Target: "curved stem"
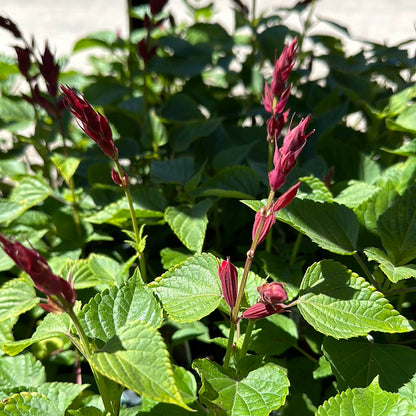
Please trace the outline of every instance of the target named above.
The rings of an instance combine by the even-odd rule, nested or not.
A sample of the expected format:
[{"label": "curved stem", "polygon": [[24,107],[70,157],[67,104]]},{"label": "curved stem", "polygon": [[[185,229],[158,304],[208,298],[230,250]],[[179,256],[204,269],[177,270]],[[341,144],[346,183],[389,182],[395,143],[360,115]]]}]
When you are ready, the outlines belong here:
[{"label": "curved stem", "polygon": [[240,359],[243,359],[246,355],[250,344],[252,329],[253,331],[255,321],[253,320],[248,320],[247,328],[246,329],[243,342],[240,353]]},{"label": "curved stem", "polygon": [[296,259],[300,246],[303,235],[303,234],[299,232],[298,234],[292,250],[290,259],[289,264],[291,266],[293,266],[295,263]]},{"label": "curved stem", "polygon": [[365,274],[370,282],[378,291],[382,291],[378,283],[373,276],[362,259],[360,257],[356,251],[353,255],[356,260],[359,264],[363,270]]}]

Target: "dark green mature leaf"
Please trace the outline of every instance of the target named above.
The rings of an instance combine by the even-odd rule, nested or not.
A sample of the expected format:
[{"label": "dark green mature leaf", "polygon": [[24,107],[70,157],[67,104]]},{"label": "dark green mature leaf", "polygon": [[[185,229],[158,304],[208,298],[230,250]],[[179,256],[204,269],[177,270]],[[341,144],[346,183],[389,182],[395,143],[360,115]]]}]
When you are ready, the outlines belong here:
[{"label": "dark green mature leaf", "polygon": [[358,221],[352,210],[348,209],[346,206],[333,203],[323,203],[305,199],[303,200],[295,198],[288,207],[281,211],[277,212],[276,217],[280,220],[290,225],[300,232],[308,236],[313,241],[321,247],[334,253],[345,255],[353,255],[356,249],[358,233]]},{"label": "dark green mature leaf", "polygon": [[202,380],[202,386],[200,390],[200,399],[214,414],[223,415],[268,416],[272,410],[277,409],[282,406],[288,393],[289,382],[283,370],[276,365],[269,363],[250,372],[242,379],[235,379],[216,363],[206,360],[199,359],[194,361],[193,367],[199,374]]},{"label": "dark green mature leaf", "polygon": [[200,121],[204,121],[202,114],[198,108],[198,103],[195,101],[188,95],[184,93],[180,93],[170,96],[166,103],[161,112],[161,117],[166,120],[174,122],[181,122]]},{"label": "dark green mature leaf", "polygon": [[183,407],[188,408],[181,396],[175,381],[171,364],[169,358],[169,354],[161,336],[157,329],[142,321],[132,321],[118,329],[116,334],[106,343],[102,350],[92,354],[91,363],[94,368],[110,379],[135,392],[156,401],[176,404]]},{"label": "dark green mature leaf", "polygon": [[416,205],[416,187],[411,187],[403,196],[396,200],[394,204],[379,217],[377,224],[380,236],[384,247],[393,263],[398,266],[405,264],[412,260],[416,257],[416,218],[414,210]]},{"label": "dark green mature leaf", "polygon": [[[285,39],[289,32],[287,27],[282,25],[280,26],[275,26],[269,27],[262,32],[258,35],[257,40],[259,45],[259,49],[264,57],[272,61],[276,55],[280,54],[285,42]],[[277,50],[278,47],[281,50]]]},{"label": "dark green mature leaf", "polygon": [[48,398],[44,395],[35,392],[31,393],[27,392],[23,392],[18,394],[15,394],[8,398],[3,400],[0,404],[0,416],[18,416],[22,415],[29,416],[63,416],[64,412],[60,411],[56,405]]},{"label": "dark green mature leaf", "polygon": [[185,156],[169,160],[163,161],[156,161],[152,162],[151,167],[151,176],[153,181],[163,183],[175,183],[184,185],[192,176],[194,173],[194,164],[192,156]]},{"label": "dark green mature leaf", "polygon": [[36,294],[33,284],[27,277],[19,277],[6,282],[0,289],[0,322],[8,319],[16,317],[25,312],[31,309],[39,303],[39,299]]},{"label": "dark green mature leaf", "polygon": [[98,294],[93,298],[82,309],[79,315],[79,319],[85,330],[88,336],[107,342],[109,339],[117,334],[119,329],[132,321],[140,320],[147,323],[155,328],[160,326],[163,318],[161,309],[151,291],[136,275],[120,287],[113,287]]},{"label": "dark green mature leaf", "polygon": [[334,374],[337,380],[337,385],[340,390],[356,387],[363,387],[368,386],[371,380],[378,375],[381,388],[390,392],[400,392],[405,397],[414,405],[416,404],[416,398],[414,395],[414,389],[416,385],[416,351],[410,347],[398,345],[378,344],[365,340],[350,340],[346,341],[342,340],[337,341],[329,337],[323,342],[323,348],[325,356],[330,363]]},{"label": "dark green mature leaf", "polygon": [[377,331],[391,333],[412,331],[413,328],[408,320],[402,316],[390,305],[386,299],[363,279],[339,263],[331,260],[324,260],[309,266],[301,285],[298,307],[301,314],[317,331],[335,338],[346,338],[364,335],[371,331]]},{"label": "dark green mature leaf", "polygon": [[226,168],[204,183],[194,192],[199,196],[211,196],[231,198],[248,199],[253,198],[258,193],[259,187],[259,178],[255,171],[248,167],[240,166],[234,167]]},{"label": "dark green mature leaf", "polygon": [[2,389],[7,388],[12,388],[16,386],[38,386],[45,382],[45,373],[44,368],[40,362],[31,354],[27,353],[27,354],[11,357],[6,356],[0,357],[0,385]]},{"label": "dark green mature leaf", "polygon": [[[377,187],[373,185],[364,182],[358,181],[348,181],[348,187],[342,190],[340,194],[335,198],[335,202],[345,205],[349,208],[353,209],[358,206],[363,202],[367,200],[377,191]],[[353,211],[357,214],[356,210]]]},{"label": "dark green mature leaf", "polygon": [[316,415],[319,416],[366,416],[370,415],[385,416],[408,416],[415,411],[406,399],[402,398],[399,394],[389,393],[382,390],[379,386],[377,378],[366,388],[358,388],[345,391],[331,398],[318,408]]},{"label": "dark green mature leaf", "polygon": [[207,213],[212,205],[211,201],[206,199],[199,202],[193,207],[186,205],[168,207],[165,212],[165,219],[166,221],[179,239],[189,250],[200,253],[202,250],[206,230],[208,223]]},{"label": "dark green mature leaf", "polygon": [[148,286],[152,287],[160,299],[164,308],[171,319],[180,322],[193,322],[198,320],[212,312],[219,306],[222,296],[221,288],[218,273],[218,262],[216,258],[210,254],[204,253],[190,258],[166,272]]}]

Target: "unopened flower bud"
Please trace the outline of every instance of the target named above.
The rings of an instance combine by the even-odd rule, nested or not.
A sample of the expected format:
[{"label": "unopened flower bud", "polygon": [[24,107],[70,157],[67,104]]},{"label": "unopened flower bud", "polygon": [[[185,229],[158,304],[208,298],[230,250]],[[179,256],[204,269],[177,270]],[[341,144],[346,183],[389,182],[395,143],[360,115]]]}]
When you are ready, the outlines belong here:
[{"label": "unopened flower bud", "polygon": [[254,222],[252,230],[252,240],[254,241],[259,229],[260,225],[263,219],[263,223],[257,242],[257,246],[265,239],[267,235],[270,231],[275,222],[276,218],[273,212],[267,213],[264,212],[264,207],[256,213]]},{"label": "unopened flower bud", "polygon": [[271,305],[273,308],[283,303],[287,300],[287,294],[285,289],[282,283],[278,282],[273,282],[269,283],[265,283],[257,288],[260,298],[260,303]]},{"label": "unopened flower bud", "polygon": [[124,172],[123,173],[123,177],[121,180],[119,173],[114,170],[114,168],[112,168],[111,171],[111,177],[114,183],[120,186],[121,187],[126,188],[129,184],[129,179],[128,175]]},{"label": "unopened flower bud", "polygon": [[264,318],[283,311],[285,309],[281,306],[277,308],[274,308],[270,305],[259,302],[255,304],[249,308],[245,311],[243,313],[242,317],[248,319],[255,320]]},{"label": "unopened flower bud", "polygon": [[238,284],[238,273],[236,267],[230,262],[230,258],[228,256],[226,260],[222,261],[218,268],[218,272],[221,283],[222,290],[223,296],[226,302],[230,308],[233,308],[235,304],[237,296]]}]

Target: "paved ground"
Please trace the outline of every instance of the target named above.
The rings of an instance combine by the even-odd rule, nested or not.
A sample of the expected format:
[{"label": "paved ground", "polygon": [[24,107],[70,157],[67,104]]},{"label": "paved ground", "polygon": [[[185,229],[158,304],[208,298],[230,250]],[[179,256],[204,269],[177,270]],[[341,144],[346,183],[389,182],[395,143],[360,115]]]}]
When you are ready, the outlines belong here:
[{"label": "paved ground", "polygon": [[[46,38],[61,56],[69,54],[76,40],[90,33],[101,30],[111,30],[119,32],[124,37],[128,32],[128,25],[126,11],[127,0],[0,0],[0,14],[8,16],[13,19],[27,36],[34,35],[42,43]],[[407,47],[414,53],[416,46],[416,0],[365,0],[317,0],[314,12],[314,21],[319,16],[339,23],[348,27],[353,38],[369,40],[392,45],[413,38],[413,43]],[[232,26],[232,0],[214,0],[217,12],[215,18],[231,30]],[[264,11],[268,13],[278,7],[290,7],[298,0],[257,0],[257,13]],[[182,0],[169,0],[168,7],[174,14],[177,21],[182,21],[189,18]],[[16,41],[3,30],[0,33],[0,53],[12,54],[10,47]],[[321,32],[337,33],[327,24],[319,23],[314,30]],[[71,61],[74,66],[82,65],[84,56],[79,56]],[[287,22],[290,27],[298,27],[298,20],[292,18]],[[242,0],[246,4],[251,4],[253,0]],[[204,0],[199,3],[208,3]]]}]

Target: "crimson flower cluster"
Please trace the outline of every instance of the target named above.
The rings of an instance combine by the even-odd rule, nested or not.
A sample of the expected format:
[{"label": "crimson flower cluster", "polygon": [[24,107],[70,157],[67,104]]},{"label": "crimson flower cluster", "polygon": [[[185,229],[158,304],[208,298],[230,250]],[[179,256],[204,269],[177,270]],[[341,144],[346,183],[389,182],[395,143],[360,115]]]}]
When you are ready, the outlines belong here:
[{"label": "crimson flower cluster", "polygon": [[66,280],[54,274],[45,259],[35,250],[24,246],[19,241],[12,241],[0,234],[0,241],[6,254],[14,261],[16,265],[30,276],[35,286],[38,290],[46,295],[48,299],[48,303],[41,303],[40,306],[47,311],[55,313],[61,313],[67,311],[74,306],[76,298],[76,294],[72,285]]}]

